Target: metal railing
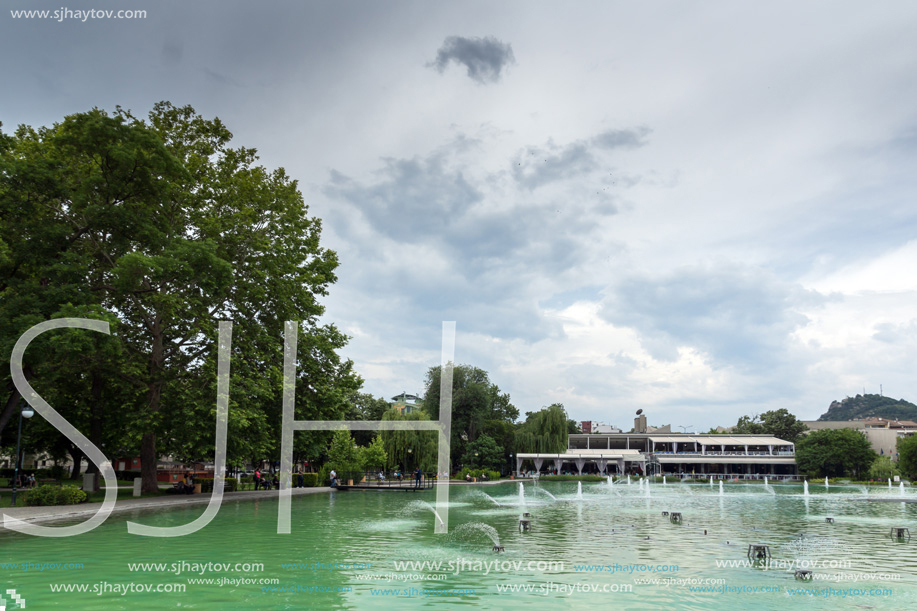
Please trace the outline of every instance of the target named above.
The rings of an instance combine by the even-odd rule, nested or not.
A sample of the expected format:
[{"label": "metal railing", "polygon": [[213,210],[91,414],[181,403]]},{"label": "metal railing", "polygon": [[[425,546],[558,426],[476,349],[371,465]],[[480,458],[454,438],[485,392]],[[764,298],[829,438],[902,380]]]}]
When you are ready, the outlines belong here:
[{"label": "metal railing", "polygon": [[424,489],[432,489],[437,478],[435,473],[422,473],[419,483],[414,473],[401,474],[400,478],[395,472],[359,472],[346,472],[338,478],[338,486],[350,486],[364,488]]}]

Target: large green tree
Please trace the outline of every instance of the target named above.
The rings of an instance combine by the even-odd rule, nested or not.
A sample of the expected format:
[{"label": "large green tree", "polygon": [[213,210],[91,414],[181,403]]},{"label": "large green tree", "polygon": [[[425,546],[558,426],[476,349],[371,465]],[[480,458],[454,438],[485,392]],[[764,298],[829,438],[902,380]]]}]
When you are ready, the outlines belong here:
[{"label": "large green tree", "polygon": [[[387,460],[387,466],[400,469],[404,472],[409,472],[419,466],[425,471],[437,471],[438,457],[438,434],[432,431],[391,430],[379,432],[379,438],[385,451]],[[382,420],[408,421],[423,421],[431,419],[425,411],[415,411],[409,414],[404,414],[394,409],[390,409],[382,415]]]},{"label": "large green tree", "polygon": [[[453,468],[461,461],[466,452],[468,444],[473,442],[480,436],[485,434],[503,444],[503,451],[506,456],[513,451],[511,433],[511,426],[519,416],[518,409],[512,405],[509,395],[501,391],[497,385],[491,382],[487,372],[479,368],[468,365],[458,365],[453,368],[452,401],[452,419],[451,460]],[[437,419],[439,415],[441,367],[431,367],[427,373],[425,384],[424,409],[432,419]]]},{"label": "large green tree", "polygon": [[865,476],[877,455],[871,448],[869,442],[863,433],[852,429],[826,429],[812,432],[802,438],[796,445],[796,459],[799,470],[804,473],[821,476],[835,477],[846,476]]},{"label": "large green tree", "polygon": [[527,453],[559,453],[567,448],[569,431],[568,419],[563,404],[555,403],[536,412],[526,412],[526,421],[517,429],[515,447],[518,452]]},{"label": "large green tree", "polygon": [[503,468],[507,463],[503,450],[491,437],[485,434],[480,436],[473,442],[467,444],[465,453],[463,457],[463,466],[477,469],[483,468],[498,471],[503,471]]},{"label": "large green tree", "polygon": [[767,434],[795,444],[808,427],[785,408],[781,408],[753,416],[742,416],[738,421],[732,432],[739,434]]},{"label": "large green tree", "polygon": [[917,435],[897,439],[898,467],[902,473],[912,478],[917,478]]},{"label": "large green tree", "polygon": [[[321,221],[310,216],[297,186],[281,169],[269,171],[258,165],[255,149],[230,147],[231,133],[218,119],[205,119],[189,108],[159,103],[145,122],[120,109],[112,115],[99,110],[68,116],[60,124],[39,130],[21,129],[1,142],[0,211],[4,225],[0,245],[0,321],[16,319],[0,339],[5,352],[23,329],[51,316],[65,304],[98,307],[116,317],[123,359],[107,376],[129,381],[143,396],[132,409],[131,430],[138,431],[144,490],[156,490],[156,461],[165,452],[187,460],[213,455],[215,404],[216,330],[219,319],[234,320],[229,438],[229,459],[279,458],[282,349],[284,320],[301,320],[297,366],[296,419],[330,419],[344,416],[360,383],[349,361],[342,362],[336,352],[348,339],[335,327],[318,323],[324,308],[318,302],[335,280],[336,254],[320,246]],[[302,455],[313,454],[323,436],[298,434],[296,446]],[[35,349],[26,354],[27,375],[36,375],[35,367],[48,365]],[[8,388],[5,418],[18,397]]]}]

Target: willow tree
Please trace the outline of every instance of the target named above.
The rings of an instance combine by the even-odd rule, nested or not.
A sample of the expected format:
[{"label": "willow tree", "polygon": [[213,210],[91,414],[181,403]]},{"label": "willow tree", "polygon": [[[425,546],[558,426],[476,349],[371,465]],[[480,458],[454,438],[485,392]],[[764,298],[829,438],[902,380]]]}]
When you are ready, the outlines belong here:
[{"label": "willow tree", "polygon": [[567,448],[568,438],[568,432],[567,415],[562,404],[556,403],[536,412],[528,412],[526,421],[518,428],[516,435],[516,451],[524,453],[561,453]]}]

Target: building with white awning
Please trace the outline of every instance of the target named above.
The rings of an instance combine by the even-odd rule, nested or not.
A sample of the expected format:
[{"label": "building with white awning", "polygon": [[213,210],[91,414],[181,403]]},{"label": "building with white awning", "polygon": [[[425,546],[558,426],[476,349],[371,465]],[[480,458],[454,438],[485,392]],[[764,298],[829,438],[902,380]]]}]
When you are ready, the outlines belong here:
[{"label": "building with white awning", "polygon": [[561,454],[521,453],[516,457],[516,472],[521,473],[526,466],[540,473],[546,467],[551,473],[594,473],[606,475],[621,475],[626,473],[702,477],[733,478],[760,478],[766,476],[777,479],[797,476],[794,444],[773,436],[755,435],[672,433],[616,433],[612,434],[576,434],[568,436],[568,449]]}]

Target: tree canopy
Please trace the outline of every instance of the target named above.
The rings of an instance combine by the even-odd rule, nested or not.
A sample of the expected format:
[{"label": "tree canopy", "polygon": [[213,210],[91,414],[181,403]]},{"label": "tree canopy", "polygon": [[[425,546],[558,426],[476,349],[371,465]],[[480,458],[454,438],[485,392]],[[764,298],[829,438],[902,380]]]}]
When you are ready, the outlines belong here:
[{"label": "tree canopy", "polygon": [[525,422],[517,429],[515,444],[516,451],[524,453],[559,453],[566,449],[569,432],[567,415],[562,404],[556,403],[536,412],[527,412]]},{"label": "tree canopy", "polygon": [[741,416],[732,432],[738,434],[768,434],[795,444],[808,427],[787,410],[782,408],[753,416]]},{"label": "tree canopy", "polygon": [[[296,184],[282,169],[270,171],[258,165],[254,148],[230,148],[231,134],[219,119],[204,119],[191,108],[162,102],[143,120],[120,108],[113,114],[97,109],[69,116],[57,125],[38,129],[20,127],[13,136],[0,135],[0,362],[0,385],[6,391],[0,431],[14,412],[19,397],[9,380],[9,355],[14,341],[32,324],[63,315],[111,319],[115,344],[99,352],[82,352],[78,376],[94,400],[56,395],[58,412],[74,422],[107,428],[120,440],[108,443],[141,456],[144,491],[156,490],[156,466],[161,453],[189,461],[213,455],[217,322],[224,318],[235,322],[232,353],[228,461],[279,456],[283,322],[301,320],[297,375],[296,419],[342,418],[361,382],[350,363],[336,354],[348,339],[335,326],[318,323],[324,307],[318,303],[336,279],[337,254],[320,246],[321,222],[310,215]],[[38,392],[52,393],[73,372],[73,351],[48,352],[41,347],[59,336],[76,336],[80,331],[60,330],[36,340],[24,358],[25,371]],[[314,453],[320,437],[299,433],[295,449],[303,456]]]},{"label": "tree canopy", "polygon": [[800,472],[821,476],[835,477],[846,476],[864,476],[877,456],[871,448],[868,440],[862,432],[851,429],[826,429],[812,432],[802,438],[796,445],[796,460]]},{"label": "tree canopy", "polygon": [[[458,365],[453,368],[453,381],[451,459],[453,468],[464,460],[468,444],[475,442],[482,435],[487,435],[500,444],[506,456],[512,452],[512,425],[519,416],[518,409],[513,406],[509,395],[501,391],[498,386],[490,381],[488,373],[479,368],[468,365]],[[425,383],[424,409],[434,420],[439,417],[441,367],[435,366],[428,370]]]}]

